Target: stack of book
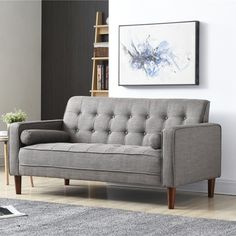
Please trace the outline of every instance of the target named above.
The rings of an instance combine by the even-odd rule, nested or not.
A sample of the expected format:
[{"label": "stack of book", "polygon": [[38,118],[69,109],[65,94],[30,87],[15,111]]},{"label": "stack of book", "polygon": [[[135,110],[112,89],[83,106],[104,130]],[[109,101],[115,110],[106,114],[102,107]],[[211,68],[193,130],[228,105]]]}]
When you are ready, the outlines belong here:
[{"label": "stack of book", "polygon": [[101,63],[103,64],[98,64],[97,67],[97,90],[108,90],[109,73],[109,67],[108,63]]},{"label": "stack of book", "polygon": [[94,49],[95,57],[108,57],[109,51],[108,53],[109,49],[108,42],[100,42],[98,43],[94,43]]}]

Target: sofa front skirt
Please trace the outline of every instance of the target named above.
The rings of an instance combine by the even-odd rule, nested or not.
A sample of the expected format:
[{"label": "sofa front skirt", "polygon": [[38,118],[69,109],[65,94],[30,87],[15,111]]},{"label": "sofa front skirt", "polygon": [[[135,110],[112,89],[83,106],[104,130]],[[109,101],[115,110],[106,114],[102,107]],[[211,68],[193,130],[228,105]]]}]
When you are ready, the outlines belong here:
[{"label": "sofa front skirt", "polygon": [[29,146],[20,149],[19,156],[19,173],[23,176],[27,175],[32,176],[52,177],[68,179],[73,179],[97,181],[118,183],[131,184],[141,184],[153,186],[161,186],[161,165],[162,161],[161,156],[161,150],[155,150],[149,147],[145,147],[116,145],[90,144],[85,144],[57,143],[52,144],[42,144]]}]

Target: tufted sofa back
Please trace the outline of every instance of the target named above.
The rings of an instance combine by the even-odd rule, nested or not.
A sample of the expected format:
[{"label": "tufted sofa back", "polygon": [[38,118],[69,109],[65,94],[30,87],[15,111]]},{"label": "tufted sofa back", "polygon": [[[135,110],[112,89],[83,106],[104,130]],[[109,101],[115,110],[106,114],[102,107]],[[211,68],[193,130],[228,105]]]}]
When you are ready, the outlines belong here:
[{"label": "tufted sofa back", "polygon": [[89,143],[96,143],[151,146],[152,138],[161,133],[164,128],[179,125],[194,124],[206,122],[208,121],[209,108],[209,101],[205,100],[183,99],[145,99],[123,98],[88,97],[78,97],[80,96],[70,98],[67,105],[64,116],[64,129],[70,134],[72,142]]}]

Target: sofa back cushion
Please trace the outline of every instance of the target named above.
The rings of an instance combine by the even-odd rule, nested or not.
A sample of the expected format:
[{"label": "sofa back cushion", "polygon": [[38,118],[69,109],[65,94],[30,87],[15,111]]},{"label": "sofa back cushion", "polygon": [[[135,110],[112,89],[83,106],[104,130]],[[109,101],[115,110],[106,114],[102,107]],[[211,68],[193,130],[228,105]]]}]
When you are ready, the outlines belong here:
[{"label": "sofa back cushion", "polygon": [[69,132],[72,142],[89,143],[103,143],[129,145],[136,145],[151,146],[154,148],[160,148],[161,144],[161,133],[164,128],[179,125],[203,123],[208,121],[209,105],[209,101],[204,100],[184,99],[146,99],[124,98],[89,97],[88,97],[72,97],[68,102],[64,116],[64,130]]}]

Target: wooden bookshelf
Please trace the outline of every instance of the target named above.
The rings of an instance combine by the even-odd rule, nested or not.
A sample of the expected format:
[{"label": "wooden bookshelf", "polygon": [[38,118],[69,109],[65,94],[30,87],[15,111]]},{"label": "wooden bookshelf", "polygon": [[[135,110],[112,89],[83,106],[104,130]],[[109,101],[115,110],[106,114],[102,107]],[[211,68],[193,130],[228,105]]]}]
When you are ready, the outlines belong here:
[{"label": "wooden bookshelf", "polygon": [[94,28],[97,29],[97,30],[100,35],[109,34],[109,30],[108,25],[95,25]]},{"label": "wooden bookshelf", "polygon": [[[94,28],[107,28],[108,29],[108,25],[94,25]],[[109,34],[107,33],[107,34]],[[108,32],[108,31],[107,31]]]},{"label": "wooden bookshelf", "polygon": [[[103,16],[102,12],[97,12],[96,15],[96,23],[94,26],[95,31],[94,46],[93,44],[94,51],[92,59],[92,65],[93,63],[92,72],[92,86],[90,92],[91,96],[107,96],[109,95],[108,84],[109,77],[108,66],[109,59],[108,54],[108,49],[106,49],[108,46],[108,42],[104,41],[104,37],[108,38],[109,32],[109,26],[107,25],[103,25]],[[102,67],[102,72],[98,70]],[[99,44],[99,43],[101,43],[101,48]],[[98,66],[101,65],[101,67]],[[96,51],[95,49],[96,46]],[[103,49],[105,48],[106,50]],[[100,56],[99,54],[100,51]],[[103,54],[105,53],[106,55]]]},{"label": "wooden bookshelf", "polygon": [[98,96],[107,97],[109,92],[108,90],[90,90],[90,93],[94,95],[92,96]]},{"label": "wooden bookshelf", "polygon": [[109,60],[109,57],[92,57],[92,60]]}]

